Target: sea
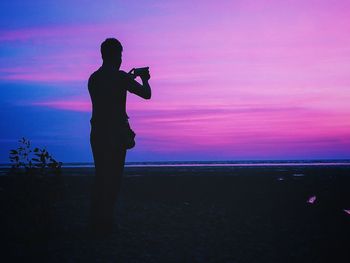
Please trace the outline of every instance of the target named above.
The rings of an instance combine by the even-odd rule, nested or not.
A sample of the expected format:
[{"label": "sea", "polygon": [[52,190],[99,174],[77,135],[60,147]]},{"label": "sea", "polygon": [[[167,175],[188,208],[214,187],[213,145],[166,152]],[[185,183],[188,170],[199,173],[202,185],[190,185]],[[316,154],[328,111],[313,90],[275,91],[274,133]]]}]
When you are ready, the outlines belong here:
[{"label": "sea", "polygon": [[[231,160],[225,161],[170,161],[148,162],[127,162],[125,167],[136,168],[158,168],[171,168],[179,171],[185,169],[190,169],[193,171],[203,171],[203,169],[207,170],[235,167],[240,168],[258,167],[262,168],[275,167],[293,167],[297,169],[305,167],[331,167],[343,169],[350,169],[350,159],[345,160],[271,160],[235,161]],[[67,162],[62,165],[62,169],[81,168],[93,168],[94,164],[91,162]],[[7,163],[2,163],[0,166],[0,176],[7,175],[11,164]],[[296,174],[293,176],[302,176],[305,174]]]},{"label": "sea", "polygon": [[[125,166],[128,167],[232,167],[269,166],[350,166],[350,160],[283,160],[255,161],[234,161],[227,161],[173,161],[151,162],[127,162]],[[87,168],[94,167],[94,164],[90,162],[82,163],[64,163],[62,167],[65,168]]]},{"label": "sea", "polygon": [[[255,160],[235,161],[231,160],[221,161],[163,161],[141,162],[126,162],[125,167],[244,167],[267,166],[267,167],[274,166],[350,166],[350,159],[344,159],[340,160],[338,159],[336,160]],[[94,167],[94,163],[90,162],[66,162],[62,164],[62,168],[90,168]],[[12,164],[8,163],[0,163],[0,169],[5,168],[10,168]]]}]

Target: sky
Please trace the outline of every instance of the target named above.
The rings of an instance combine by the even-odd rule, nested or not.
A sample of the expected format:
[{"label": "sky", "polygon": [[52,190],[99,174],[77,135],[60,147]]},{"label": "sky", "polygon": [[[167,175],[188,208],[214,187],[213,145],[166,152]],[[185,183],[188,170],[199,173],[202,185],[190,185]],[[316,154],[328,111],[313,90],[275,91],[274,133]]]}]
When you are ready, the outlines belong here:
[{"label": "sky", "polygon": [[92,158],[89,142],[91,107],[86,80],[101,64],[99,49],[102,41],[108,37],[116,37],[124,45],[122,70],[128,71],[134,67],[150,66],[152,99],[146,100],[128,94],[127,108],[131,124],[136,133],[137,146],[128,152],[126,161],[221,160],[349,159],[350,153],[350,0],[299,0],[175,1],[114,1],[89,1],[85,0],[65,1],[32,0],[28,1],[2,0],[0,7],[0,162],[8,162],[8,151],[18,146],[18,139],[25,137],[36,146],[45,147],[61,162],[91,162]]}]

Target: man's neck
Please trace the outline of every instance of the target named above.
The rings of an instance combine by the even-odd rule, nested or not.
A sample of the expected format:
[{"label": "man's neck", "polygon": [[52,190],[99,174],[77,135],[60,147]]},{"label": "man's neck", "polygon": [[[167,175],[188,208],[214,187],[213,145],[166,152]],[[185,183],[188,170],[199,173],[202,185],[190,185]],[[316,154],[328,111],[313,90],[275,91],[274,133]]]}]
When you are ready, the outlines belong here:
[{"label": "man's neck", "polygon": [[108,69],[115,70],[119,70],[118,66],[115,64],[111,63],[103,62],[102,67]]}]

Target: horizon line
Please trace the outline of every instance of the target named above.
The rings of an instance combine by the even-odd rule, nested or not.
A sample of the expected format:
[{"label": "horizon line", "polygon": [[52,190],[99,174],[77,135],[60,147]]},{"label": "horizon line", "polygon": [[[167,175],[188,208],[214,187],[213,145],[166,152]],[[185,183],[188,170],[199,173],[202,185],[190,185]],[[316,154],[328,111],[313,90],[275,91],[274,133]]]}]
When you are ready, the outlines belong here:
[{"label": "horizon line", "polygon": [[[279,162],[283,163],[292,162],[305,162],[303,163],[317,162],[326,163],[331,161],[334,162],[349,162],[350,164],[350,158],[346,159],[261,159],[239,160],[189,160],[183,161],[179,160],[155,161],[135,161],[125,162],[126,165],[130,164],[149,163],[155,163],[153,164],[160,163],[227,163],[229,162],[239,164],[239,163],[254,162],[258,163],[271,162]],[[81,161],[83,162],[62,162],[63,165],[69,165],[90,164],[94,164],[94,162],[92,161],[85,161],[87,162]],[[0,163],[0,166],[10,166],[13,164],[9,163]]]}]

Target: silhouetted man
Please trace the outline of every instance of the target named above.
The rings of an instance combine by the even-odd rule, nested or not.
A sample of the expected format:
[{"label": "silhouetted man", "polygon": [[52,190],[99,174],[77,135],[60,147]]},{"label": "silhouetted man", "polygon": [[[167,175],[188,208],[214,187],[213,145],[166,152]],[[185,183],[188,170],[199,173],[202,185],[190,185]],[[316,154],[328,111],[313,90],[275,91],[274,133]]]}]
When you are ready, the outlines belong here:
[{"label": "silhouetted man", "polygon": [[88,83],[88,87],[92,103],[92,111],[90,141],[95,165],[95,181],[93,186],[91,206],[90,229],[94,235],[104,236],[112,233],[113,219],[113,211],[121,184],[122,175],[124,167],[126,152],[125,142],[123,140],[123,132],[125,127],[129,125],[126,110],[126,105],[127,91],[135,94],[145,99],[151,99],[151,89],[148,81],[150,77],[148,70],[141,76],[142,81],[142,85],[136,81],[130,74],[119,70],[122,60],[122,54],[123,48],[120,42],[116,39],[112,38],[107,38],[101,45],[101,52],[103,63],[101,67],[90,76]]}]

